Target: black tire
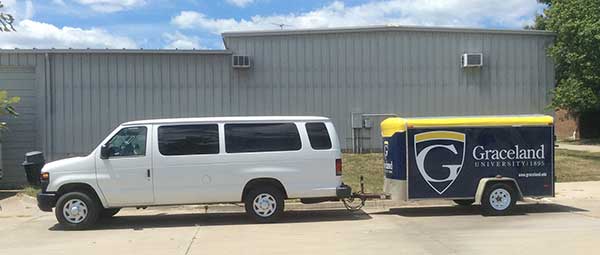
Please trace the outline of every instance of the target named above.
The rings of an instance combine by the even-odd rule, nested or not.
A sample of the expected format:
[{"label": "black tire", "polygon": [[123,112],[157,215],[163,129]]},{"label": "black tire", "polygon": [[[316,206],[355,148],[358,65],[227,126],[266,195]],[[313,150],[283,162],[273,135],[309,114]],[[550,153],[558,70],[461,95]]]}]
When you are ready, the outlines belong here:
[{"label": "black tire", "polygon": [[[80,230],[87,229],[91,227],[95,224],[99,217],[101,211],[101,207],[98,201],[91,196],[85,193],[81,192],[70,192],[62,195],[58,200],[56,206],[55,215],[58,221],[65,229],[70,230]],[[80,222],[74,222],[66,218],[64,211],[65,204],[69,203],[71,201],[78,201],[82,202],[85,206],[86,210],[86,214]]]},{"label": "black tire", "polygon": [[110,218],[117,214],[120,210],[122,208],[105,208],[104,210],[103,208],[100,214],[100,218],[104,218],[105,219]]},{"label": "black tire", "polygon": [[[284,197],[283,193],[280,189],[273,187],[266,186],[268,187],[257,187],[250,190],[245,197],[244,201],[245,205],[245,209],[248,216],[254,220],[260,223],[268,223],[275,222],[282,216],[284,209]],[[268,204],[273,206],[274,204],[275,208],[269,207],[265,207],[270,209],[255,208],[254,203],[256,199],[260,200],[259,196],[267,200],[262,200],[264,201],[273,202]]]},{"label": "black tire", "polygon": [[[496,183],[488,184],[484,191],[483,196],[481,200],[481,205],[482,211],[484,215],[494,216],[498,216],[510,214],[516,203],[517,195],[512,185],[505,183],[499,182],[501,183]],[[509,199],[507,200],[502,199]]]},{"label": "black tire", "polygon": [[472,205],[475,201],[474,199],[462,199],[458,200],[453,200],[457,205],[464,206],[468,206]]}]

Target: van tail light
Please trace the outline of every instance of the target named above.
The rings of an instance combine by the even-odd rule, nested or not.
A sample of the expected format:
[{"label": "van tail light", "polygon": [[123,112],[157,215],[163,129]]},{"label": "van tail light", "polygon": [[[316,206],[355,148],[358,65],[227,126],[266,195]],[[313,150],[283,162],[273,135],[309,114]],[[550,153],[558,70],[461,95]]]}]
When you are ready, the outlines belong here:
[{"label": "van tail light", "polygon": [[342,174],[342,159],[336,159],[336,165],[335,163],[336,167],[335,169],[336,171],[336,176],[341,176]]}]

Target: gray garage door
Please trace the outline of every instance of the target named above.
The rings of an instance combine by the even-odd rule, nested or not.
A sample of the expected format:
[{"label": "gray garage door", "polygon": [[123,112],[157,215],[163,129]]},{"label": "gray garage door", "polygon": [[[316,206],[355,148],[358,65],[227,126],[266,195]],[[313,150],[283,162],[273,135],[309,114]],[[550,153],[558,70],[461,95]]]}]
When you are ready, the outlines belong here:
[{"label": "gray garage door", "polygon": [[36,106],[35,71],[33,67],[24,67],[0,66],[0,89],[8,91],[9,95],[22,97],[20,103],[15,106],[20,115],[16,118],[4,116],[0,117],[1,120],[7,122],[9,129],[6,133],[2,134],[2,160],[4,172],[4,178],[0,182],[0,186],[13,186],[17,184],[21,184],[25,182],[25,175],[20,164],[22,164],[24,153],[31,150],[36,147],[35,123],[36,125]]}]

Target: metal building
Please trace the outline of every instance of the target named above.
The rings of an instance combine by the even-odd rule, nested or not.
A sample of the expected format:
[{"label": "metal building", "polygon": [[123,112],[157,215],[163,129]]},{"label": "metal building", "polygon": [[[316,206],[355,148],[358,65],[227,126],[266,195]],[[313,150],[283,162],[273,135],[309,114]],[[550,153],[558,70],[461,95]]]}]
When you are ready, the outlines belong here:
[{"label": "metal building", "polygon": [[[378,121],[390,114],[409,116],[472,115],[552,113],[545,108],[549,102],[549,92],[554,86],[554,66],[545,49],[554,41],[554,34],[542,31],[470,29],[384,26],[356,28],[223,33],[226,50],[54,50],[22,49],[0,50],[0,88],[23,98],[17,107],[22,116],[16,119],[3,117],[11,129],[3,135],[2,151],[5,176],[0,185],[12,185],[24,182],[25,176],[20,166],[24,152],[41,149],[49,160],[89,153],[106,134],[120,123],[129,120],[165,117],[249,115],[323,115],[333,119],[345,149],[359,151],[376,150],[380,148]],[[481,67],[461,67],[461,56],[466,53],[481,53],[483,60]],[[234,56],[249,56],[249,67],[232,67]]]}]

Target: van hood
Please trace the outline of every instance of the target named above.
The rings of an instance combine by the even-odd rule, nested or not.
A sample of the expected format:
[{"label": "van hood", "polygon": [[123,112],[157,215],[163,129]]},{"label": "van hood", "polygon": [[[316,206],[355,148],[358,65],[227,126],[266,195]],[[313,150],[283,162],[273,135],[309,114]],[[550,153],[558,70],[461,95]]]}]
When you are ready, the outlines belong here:
[{"label": "van hood", "polygon": [[42,172],[71,172],[88,171],[89,169],[90,161],[93,165],[93,158],[89,157],[74,157],[58,160],[45,164],[43,168],[42,167]]}]

